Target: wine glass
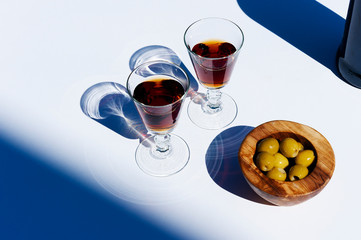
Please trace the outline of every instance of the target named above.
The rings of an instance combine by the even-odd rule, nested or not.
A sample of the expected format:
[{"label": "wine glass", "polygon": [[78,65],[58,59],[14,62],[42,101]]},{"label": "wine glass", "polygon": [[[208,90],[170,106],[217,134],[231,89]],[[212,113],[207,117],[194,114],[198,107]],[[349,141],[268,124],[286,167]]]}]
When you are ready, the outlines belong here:
[{"label": "wine glass", "polygon": [[151,61],[142,64],[135,68],[128,77],[126,87],[129,94],[133,100],[145,126],[151,135],[140,143],[136,151],[136,161],[139,167],[145,172],[154,176],[168,176],[178,172],[185,167],[188,162],[190,154],[189,148],[185,141],[176,135],[170,133],[175,127],[179,118],[183,102],[187,95],[190,83],[187,75],[182,68],[170,62],[164,61]]},{"label": "wine glass", "polygon": [[230,77],[244,40],[244,36],[240,27],[234,23],[226,19],[220,18],[206,18],[197,21],[190,25],[185,32],[184,37],[184,42],[187,49],[199,81],[207,90],[206,94],[199,93],[194,96],[188,107],[188,114],[193,123],[202,128],[209,129],[219,129],[228,125],[234,121],[238,111],[235,101],[228,95],[219,90],[229,82]]}]

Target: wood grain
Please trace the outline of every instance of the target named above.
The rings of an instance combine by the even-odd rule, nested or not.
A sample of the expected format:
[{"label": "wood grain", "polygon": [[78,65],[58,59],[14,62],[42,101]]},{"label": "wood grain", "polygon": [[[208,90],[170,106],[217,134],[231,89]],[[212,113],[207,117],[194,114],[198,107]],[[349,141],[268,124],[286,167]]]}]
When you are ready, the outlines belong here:
[{"label": "wood grain", "polygon": [[[241,145],[239,152],[239,162],[243,173],[247,181],[254,191],[263,198],[274,204],[282,206],[288,206],[297,204],[307,200],[318,194],[327,184],[331,178],[335,167],[335,158],[333,150],[330,144],[324,136],[314,129],[308,126],[294,122],[282,120],[277,120],[264,123],[252,130],[246,137]],[[273,180],[269,178],[258,169],[253,160],[256,150],[256,146],[258,141],[271,136],[281,141],[281,140],[287,137],[292,137],[303,144],[306,149],[313,149],[316,156],[316,161],[308,176],[303,179],[294,182]]]}]

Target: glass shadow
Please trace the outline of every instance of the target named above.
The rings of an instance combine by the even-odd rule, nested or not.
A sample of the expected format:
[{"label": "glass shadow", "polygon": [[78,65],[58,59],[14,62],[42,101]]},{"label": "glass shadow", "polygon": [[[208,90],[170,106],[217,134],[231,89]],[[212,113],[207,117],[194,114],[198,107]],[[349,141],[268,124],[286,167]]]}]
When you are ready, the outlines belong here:
[{"label": "glass shadow", "polygon": [[128,139],[138,139],[141,141],[148,137],[147,130],[143,123],[141,118],[132,100],[128,94],[126,88],[120,84],[112,82],[100,82],[88,88],[81,97],[80,104],[83,113],[94,120]]},{"label": "glass shadow", "polygon": [[190,89],[189,94],[192,98],[198,90],[198,82],[189,71],[182,61],[175,52],[171,49],[165,46],[159,45],[150,45],[142,48],[136,51],[131,57],[129,61],[129,66],[130,70],[134,70],[138,66],[143,63],[150,61],[161,60],[169,61],[181,67],[187,74],[190,81]]},{"label": "glass shadow", "polygon": [[314,0],[291,1],[287,0],[237,0],[239,7],[251,18],[298,49],[328,68],[341,79],[341,77],[337,69],[336,60],[337,52],[342,40],[345,23],[345,19],[321,4]]},{"label": "glass shadow", "polygon": [[250,131],[254,129],[254,127],[248,126],[236,126],[225,130],[216,136],[211,143],[206,153],[206,166],[209,174],[213,181],[225,190],[245,199],[262,204],[273,205],[256,194],[248,184],[242,172],[240,165],[239,166],[238,154],[240,146],[244,139]]},{"label": "glass shadow", "polygon": [[[137,139],[141,142],[150,136],[134,104],[125,87],[120,84],[113,82],[100,82],[85,90],[80,100],[80,106],[84,114],[92,119],[128,139]],[[167,47],[159,45],[150,45],[142,48],[136,51],[131,57],[129,61],[130,70],[134,70],[139,65],[147,61],[164,60],[172,62],[180,66],[187,74],[190,81],[190,90],[188,96],[192,97],[197,95],[198,85],[197,81],[189,71],[174,51]],[[151,73],[153,74],[160,70],[155,68],[139,73],[146,75]],[[161,63],[158,67],[164,67]]]}]

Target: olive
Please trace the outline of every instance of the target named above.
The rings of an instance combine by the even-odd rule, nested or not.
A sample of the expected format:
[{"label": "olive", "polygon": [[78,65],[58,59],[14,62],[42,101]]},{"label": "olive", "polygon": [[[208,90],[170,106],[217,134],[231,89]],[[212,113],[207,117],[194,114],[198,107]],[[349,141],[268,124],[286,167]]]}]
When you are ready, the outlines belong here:
[{"label": "olive", "polygon": [[293,181],[299,180],[305,178],[308,174],[308,168],[302,165],[297,164],[292,167],[291,168],[289,172],[289,178],[292,182]]},{"label": "olive", "polygon": [[268,152],[272,154],[274,154],[278,152],[279,148],[279,142],[275,138],[269,137],[260,141],[257,147],[257,151],[260,152]]},{"label": "olive", "polygon": [[274,167],[275,157],[271,154],[267,152],[259,152],[256,158],[256,164],[260,170],[261,169],[263,171],[268,171],[272,169]]},{"label": "olive", "polygon": [[295,161],[296,164],[299,164],[304,166],[307,167],[311,165],[315,158],[314,152],[311,150],[304,150],[300,152],[299,153],[296,158]]},{"label": "olive", "polygon": [[299,147],[298,143],[295,139],[291,138],[285,138],[285,139],[281,141],[280,146],[280,151],[284,156],[288,158],[292,158],[296,157],[299,151]]},{"label": "olive", "polygon": [[304,145],[303,147],[302,143],[298,142],[298,147],[299,151],[303,151],[304,149]]},{"label": "olive", "polygon": [[289,161],[288,160],[285,156],[280,153],[275,153],[277,154],[274,154],[275,159],[274,166],[275,167],[284,169],[285,168],[289,165]]},{"label": "olive", "polygon": [[266,175],[268,175],[266,176],[272,179],[283,181],[286,179],[287,175],[286,171],[284,169],[275,167],[273,168],[269,171],[268,171]]}]

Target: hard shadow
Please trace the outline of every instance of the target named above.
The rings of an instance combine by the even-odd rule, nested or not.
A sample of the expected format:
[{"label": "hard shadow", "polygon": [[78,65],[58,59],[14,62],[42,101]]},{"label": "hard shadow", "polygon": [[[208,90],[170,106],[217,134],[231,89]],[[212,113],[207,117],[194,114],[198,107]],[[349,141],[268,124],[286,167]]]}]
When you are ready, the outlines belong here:
[{"label": "hard shadow", "polygon": [[256,194],[248,184],[242,172],[238,159],[238,152],[241,144],[247,135],[255,127],[245,126],[237,126],[225,130],[215,137],[211,143],[206,153],[206,164],[208,172],[213,181],[221,187],[231,193],[248,200],[262,204],[273,205]]},{"label": "hard shadow", "polygon": [[7,240],[16,240],[31,239],[44,240],[85,239],[90,240],[109,239],[181,239],[166,230],[162,229],[126,208],[107,199],[73,178],[61,172],[46,164],[47,160],[37,156],[32,155],[3,138],[0,136],[0,239]]},{"label": "hard shadow", "polygon": [[138,139],[141,141],[148,137],[147,131],[137,110],[133,101],[128,94],[124,86],[120,84],[112,82],[100,82],[88,88],[81,97],[80,104],[83,113],[87,116],[126,138],[133,139]]},{"label": "hard shadow", "polygon": [[337,51],[341,43],[345,24],[345,19],[321,4],[314,0],[291,1],[287,0],[237,0],[239,6],[248,16],[275,34],[312,58],[331,70],[336,75],[341,78],[337,69],[336,60]]}]

